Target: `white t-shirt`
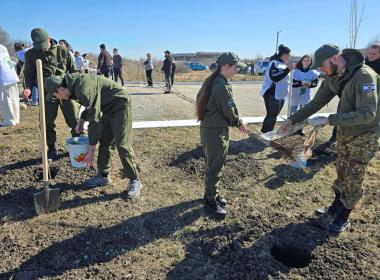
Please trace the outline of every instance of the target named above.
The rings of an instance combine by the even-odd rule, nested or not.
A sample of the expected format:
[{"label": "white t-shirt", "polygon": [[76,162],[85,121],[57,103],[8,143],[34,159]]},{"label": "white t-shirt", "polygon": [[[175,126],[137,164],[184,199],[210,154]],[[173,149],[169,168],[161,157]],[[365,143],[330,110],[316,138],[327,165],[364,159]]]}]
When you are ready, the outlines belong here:
[{"label": "white t-shirt", "polygon": [[16,71],[14,67],[14,64],[11,59],[9,55],[8,51],[6,47],[0,44],[0,84],[3,85],[9,85],[15,83],[19,81]]},{"label": "white t-shirt", "polygon": [[[311,94],[311,88],[293,87],[292,92],[292,106],[304,105],[308,103],[311,99],[310,92]],[[311,70],[304,72],[297,68],[297,69],[294,70],[293,75],[293,80],[311,82],[318,78],[319,74],[319,72],[315,70]]]},{"label": "white t-shirt", "polygon": [[30,49],[32,48],[25,48],[17,52],[16,53],[17,58],[22,62],[25,63],[25,53]]},{"label": "white t-shirt", "polygon": [[77,70],[82,70],[84,67],[83,58],[80,56],[76,56],[75,58],[75,62]]}]

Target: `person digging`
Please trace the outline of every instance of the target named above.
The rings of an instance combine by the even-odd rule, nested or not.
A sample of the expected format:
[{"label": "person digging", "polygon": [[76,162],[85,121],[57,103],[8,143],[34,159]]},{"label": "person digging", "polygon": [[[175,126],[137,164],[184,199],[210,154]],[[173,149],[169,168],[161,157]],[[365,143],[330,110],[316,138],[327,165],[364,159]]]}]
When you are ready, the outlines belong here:
[{"label": "person digging", "polygon": [[337,177],[332,186],[335,193],[335,199],[324,215],[332,219],[328,227],[331,232],[339,233],[350,228],[349,215],[363,196],[363,183],[367,166],[374,156],[379,146],[378,141],[380,134],[380,106],[378,105],[380,78],[371,68],[363,64],[365,57],[356,49],[344,49],[341,53],[337,46],[330,44],[325,44],[315,51],[314,55],[315,61],[313,68],[318,68],[328,76],[322,83],[313,100],[292,115],[281,125],[280,132],[285,132],[291,125],[302,121],[318,111],[336,96],[340,97],[340,102],[337,113],[331,114],[327,117],[316,117],[310,121],[312,125],[317,126],[331,125],[337,127],[337,147],[338,157],[336,163]]},{"label": "person digging", "polygon": [[115,143],[123,168],[124,175],[129,179],[128,197],[133,198],[139,196],[142,185],[138,177],[134,152],[131,146],[132,141],[131,136],[132,119],[131,114],[131,100],[126,90],[110,79],[100,76],[95,76],[90,74],[74,73],[65,75],[64,77],[52,76],[45,80],[45,87],[49,95],[61,100],[66,100],[73,99],[86,108],[82,113],[76,129],[77,133],[82,133],[85,121],[89,121],[88,132],[90,148],[84,159],[84,163],[88,166],[94,165],[94,157],[97,144],[99,142],[98,159],[97,157],[98,174],[94,177],[84,182],[85,187],[105,186],[111,183],[110,175],[111,161],[110,147]]}]

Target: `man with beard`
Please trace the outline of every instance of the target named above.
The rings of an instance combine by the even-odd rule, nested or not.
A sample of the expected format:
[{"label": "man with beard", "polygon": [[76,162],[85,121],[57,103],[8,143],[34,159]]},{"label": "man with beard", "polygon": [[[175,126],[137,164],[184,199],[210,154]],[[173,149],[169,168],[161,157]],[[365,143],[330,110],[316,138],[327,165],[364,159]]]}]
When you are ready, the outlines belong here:
[{"label": "man with beard", "polygon": [[[365,60],[365,64],[369,66],[379,75],[380,75],[380,45],[379,43],[375,43],[371,45],[371,46],[368,50],[367,56]],[[332,154],[335,149],[333,149],[333,145],[336,141],[337,132],[337,128],[335,127],[334,126],[333,132],[329,140],[318,147],[313,151],[317,154],[324,155],[332,155]]]},{"label": "man with beard", "polygon": [[328,76],[322,83],[313,100],[292,115],[281,126],[280,131],[285,132],[291,125],[302,121],[318,111],[336,96],[340,97],[340,102],[337,113],[331,114],[327,117],[316,117],[308,121],[314,126],[320,126],[329,125],[337,127],[337,144],[338,156],[336,164],[337,177],[332,186],[335,193],[335,199],[324,215],[332,220],[328,227],[331,232],[339,233],[350,228],[349,216],[363,195],[363,184],[366,168],[378,149],[378,141],[380,134],[380,108],[378,102],[380,79],[373,69],[363,64],[364,58],[360,52],[354,49],[344,49],[341,53],[336,45],[325,44],[314,53],[315,61],[313,68],[318,68]]}]

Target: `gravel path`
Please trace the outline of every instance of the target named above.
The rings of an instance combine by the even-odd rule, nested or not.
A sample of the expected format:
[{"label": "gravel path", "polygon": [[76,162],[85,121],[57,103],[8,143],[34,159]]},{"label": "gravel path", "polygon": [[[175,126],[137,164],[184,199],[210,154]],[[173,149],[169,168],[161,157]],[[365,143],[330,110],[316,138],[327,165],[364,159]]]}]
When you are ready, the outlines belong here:
[{"label": "gravel path", "polygon": [[[195,110],[194,103],[201,83],[181,83],[173,87],[174,94],[164,94],[163,84],[158,84],[153,88],[148,88],[143,85],[135,84],[127,84],[126,87],[132,98],[133,116],[134,121],[174,120],[181,119],[195,119]],[[259,94],[261,87],[261,83],[243,82],[232,83],[234,94],[234,98],[239,110],[241,117],[248,117],[265,116],[266,112],[263,99]],[[339,100],[335,98],[319,112],[335,112]],[[281,114],[286,114],[287,110],[287,104],[285,104]]]}]

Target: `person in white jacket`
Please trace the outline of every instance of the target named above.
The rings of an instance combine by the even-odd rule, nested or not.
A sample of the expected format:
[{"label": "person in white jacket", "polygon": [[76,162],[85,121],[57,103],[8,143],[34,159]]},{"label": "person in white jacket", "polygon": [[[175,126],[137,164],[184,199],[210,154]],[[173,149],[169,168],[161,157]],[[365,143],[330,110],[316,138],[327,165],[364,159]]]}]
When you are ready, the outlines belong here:
[{"label": "person in white jacket", "polygon": [[84,64],[83,57],[81,56],[79,51],[75,51],[74,54],[75,62],[77,70],[80,70],[78,71],[83,72],[84,68]]},{"label": "person in white jacket", "polygon": [[291,113],[295,112],[301,107],[308,103],[311,99],[310,92],[311,94],[311,88],[315,88],[318,84],[318,80],[319,72],[315,70],[311,70],[312,60],[311,56],[305,54],[296,64],[295,69],[293,73],[293,78],[291,104]]},{"label": "person in white jacket", "polygon": [[150,87],[153,87],[152,70],[153,72],[153,64],[151,56],[151,54],[149,53],[146,54],[147,59],[144,61],[144,65],[146,72],[146,76],[148,85],[146,86]]},{"label": "person in white jacket", "polygon": [[15,66],[11,59],[8,51],[6,47],[0,44],[0,109],[2,117],[2,121],[0,123],[0,127],[9,126],[14,126],[19,123],[20,114],[19,107],[19,92],[17,84],[19,80],[15,68]]},{"label": "person in white jacket", "polygon": [[281,44],[278,49],[278,52],[271,57],[268,69],[265,74],[262,88],[260,94],[264,99],[267,114],[263,122],[261,132],[265,133],[273,130],[276,123],[277,118],[284,104],[284,100],[288,95],[288,89],[289,79],[288,75],[291,70],[293,70],[293,66],[286,66],[289,62],[291,49]]}]

